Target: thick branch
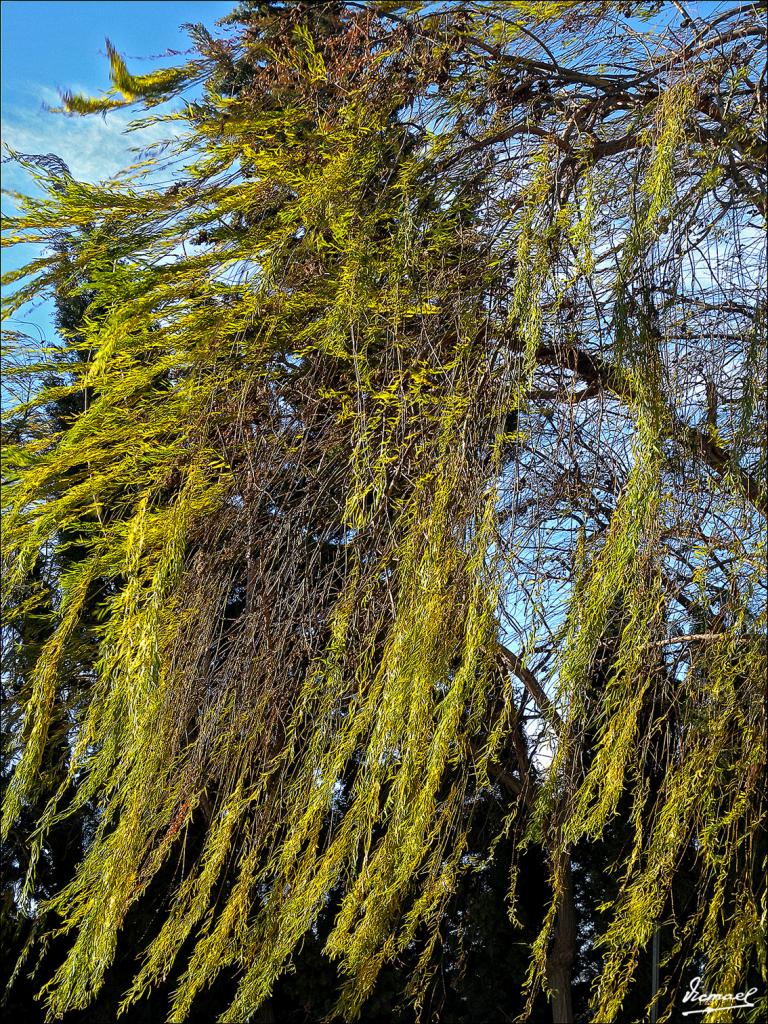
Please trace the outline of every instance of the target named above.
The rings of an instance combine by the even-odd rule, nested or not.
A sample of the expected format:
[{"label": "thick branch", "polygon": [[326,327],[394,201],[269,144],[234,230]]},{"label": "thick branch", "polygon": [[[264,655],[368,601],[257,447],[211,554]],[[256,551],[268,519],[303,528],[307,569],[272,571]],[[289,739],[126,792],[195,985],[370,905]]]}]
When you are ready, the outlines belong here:
[{"label": "thick branch", "polygon": [[559,734],[562,728],[562,721],[542,686],[533,674],[524,664],[521,658],[499,642],[499,650],[501,659],[509,670],[513,672],[524,685],[529,694],[536,704],[541,712]]},{"label": "thick branch", "polygon": [[[676,436],[682,441],[690,453],[701,458],[720,479],[730,472],[738,483],[743,494],[764,516],[768,515],[768,502],[755,477],[739,466],[724,448],[701,431],[682,422],[674,413],[672,419]],[[620,398],[631,401],[636,398],[632,386],[620,372],[610,364],[581,350],[573,348],[561,349],[541,345],[537,352],[537,359],[541,364],[555,365],[572,371],[588,384],[610,391]]]}]

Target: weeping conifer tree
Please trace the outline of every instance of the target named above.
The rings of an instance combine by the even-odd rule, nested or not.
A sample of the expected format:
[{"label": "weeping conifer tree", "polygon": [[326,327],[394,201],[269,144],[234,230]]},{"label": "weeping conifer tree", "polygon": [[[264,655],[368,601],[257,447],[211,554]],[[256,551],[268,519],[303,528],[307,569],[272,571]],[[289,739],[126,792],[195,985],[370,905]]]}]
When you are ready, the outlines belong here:
[{"label": "weeping conifer tree", "polygon": [[[127,1009],[174,975],[169,1021],[183,1021],[222,971],[239,979],[222,1022],[252,1019],[319,920],[332,912],[323,954],[339,967],[338,1014],[357,1018],[387,965],[410,962],[408,996],[419,1013],[441,958],[442,924],[453,896],[482,861],[470,840],[489,791],[506,794],[507,814],[487,841],[486,858],[508,837],[516,851],[508,892],[513,923],[525,848],[543,850],[552,888],[525,982],[529,1010],[543,989],[557,1022],[569,1021],[576,934],[572,851],[610,846],[616,880],[614,906],[602,910],[592,1018],[617,1021],[658,920],[672,916],[665,961],[694,954],[713,991],[737,991],[750,971],[766,972],[762,941],[765,627],[765,10],[755,3],[685,13],[679,4],[503,3],[242,3],[215,36],[192,26],[193,53],[183,65],[135,77],[110,45],[111,89],[102,99],[65,94],[64,110],[83,117],[134,104],[168,135],[146,163],[99,185],[75,180],[53,162],[18,155],[46,190],[5,220],[10,242],[42,242],[50,251],[6,279],[15,290],[7,314],[49,291],[84,305],[77,327],[53,353],[9,333],[8,377],[33,386],[9,415],[4,521],[6,622],[34,621],[44,642],[15,658],[4,830],[32,812],[36,818],[21,904],[32,891],[45,839],[88,806],[95,815],[82,860],[59,890],[28,910],[51,936],[68,936],[67,954],[41,993],[52,1019],[87,1006],[104,982],[125,924],[157,879],[168,879],[162,913],[138,957],[122,1006]],[[53,743],[67,764],[52,792],[43,771]],[[672,897],[682,864],[696,895],[681,908]],[[672,1014],[679,971],[659,995],[660,1020]],[[67,398],[79,412],[57,423],[41,411]],[[610,839],[619,812],[632,826],[618,853]],[[75,670],[79,695],[60,722]],[[49,379],[68,356],[66,381]]]}]

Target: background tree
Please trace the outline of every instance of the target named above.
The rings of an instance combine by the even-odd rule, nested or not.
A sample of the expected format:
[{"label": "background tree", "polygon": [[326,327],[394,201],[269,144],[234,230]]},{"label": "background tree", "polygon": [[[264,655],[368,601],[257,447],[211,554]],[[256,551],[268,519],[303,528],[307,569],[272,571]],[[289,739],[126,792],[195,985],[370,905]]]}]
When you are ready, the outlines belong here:
[{"label": "background tree", "polygon": [[[528,1011],[543,987],[557,1022],[574,1019],[571,979],[580,957],[601,950],[590,1009],[594,1020],[622,1020],[657,920],[675,914],[662,1014],[672,1013],[675,985],[694,948],[713,989],[734,992],[764,959],[759,916],[764,735],[765,517],[765,12],[758,3],[727,7],[604,3],[268,3],[241,4],[218,40],[195,27],[196,53],[184,66],[136,78],[110,48],[113,89],[104,99],[64,96],[66,110],[84,115],[139,101],[151,109],[199,84],[203,95],[148,115],[181,127],[161,157],[176,176],[170,189],[128,176],[95,187],[50,173],[50,191],[7,221],[14,240],[72,238],[67,250],[28,267],[9,310],[49,288],[66,297],[87,281],[92,296],[70,350],[91,353],[74,368],[71,390],[91,397],[60,430],[43,416],[8,451],[6,540],[9,620],[43,614],[54,626],[10,693],[24,724],[14,725],[4,827],[34,812],[37,843],[89,802],[97,818],[76,873],[41,909],[72,941],[45,994],[52,1015],[85,1007],[102,984],[132,914],[153,893],[165,903],[126,994],[129,1006],[175,974],[170,1020],[185,1020],[200,992],[231,971],[240,976],[222,1021],[246,1020],[267,1000],[301,942],[320,935],[343,980],[337,1012],[354,1018],[397,964],[408,964],[414,1006],[432,1007],[437,966],[457,962],[443,929],[479,860],[508,837],[518,879],[531,849],[546,860],[551,895],[529,957]],[[67,653],[89,615],[96,581],[101,589],[88,683],[67,735],[68,772],[40,811],[41,780],[67,672]],[[591,939],[579,921],[591,847],[616,868],[612,908],[593,913]],[[477,826],[491,791],[508,802],[494,839]],[[44,382],[17,417],[53,400]],[[673,897],[682,872],[694,896],[682,907]],[[33,587],[43,558],[54,590]]]}]

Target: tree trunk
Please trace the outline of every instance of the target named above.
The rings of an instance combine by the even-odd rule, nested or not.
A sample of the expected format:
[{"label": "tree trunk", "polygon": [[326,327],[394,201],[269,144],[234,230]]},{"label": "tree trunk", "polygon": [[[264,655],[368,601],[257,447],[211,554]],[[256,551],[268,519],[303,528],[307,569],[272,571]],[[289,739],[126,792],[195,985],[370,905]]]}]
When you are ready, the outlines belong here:
[{"label": "tree trunk", "polygon": [[576,923],[571,862],[569,856],[565,855],[565,862],[563,868],[563,886],[557,913],[553,943],[547,959],[547,978],[551,993],[552,1014],[553,1024],[574,1024],[571,989],[571,974],[575,954],[576,932]]}]

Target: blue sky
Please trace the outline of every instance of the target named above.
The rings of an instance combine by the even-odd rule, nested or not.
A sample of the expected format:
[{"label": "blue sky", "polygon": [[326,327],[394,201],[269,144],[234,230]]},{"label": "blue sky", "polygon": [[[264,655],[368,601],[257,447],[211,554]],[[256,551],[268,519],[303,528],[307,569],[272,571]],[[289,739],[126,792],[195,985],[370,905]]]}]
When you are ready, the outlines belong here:
[{"label": "blue sky", "polygon": [[[237,0],[2,0],[2,66],[1,83],[3,141],[16,150],[32,153],[55,153],[64,159],[77,179],[95,181],[109,176],[132,162],[130,147],[145,145],[158,137],[151,129],[124,136],[124,128],[134,115],[129,111],[110,112],[105,119],[98,116],[79,118],[47,113],[45,105],[56,105],[62,88],[95,95],[109,87],[108,66],[103,45],[106,37],[127,57],[129,69],[140,72],[175,61],[172,57],[154,61],[147,59],[170,50],[185,50],[190,42],[180,27],[184,22],[202,22],[212,29],[216,20],[231,12]],[[34,186],[19,168],[9,163],[1,167],[3,188],[27,192]],[[3,267],[9,269],[21,265],[33,254],[27,245],[3,253]],[[46,305],[26,315],[49,332],[50,306]],[[691,7],[708,6],[691,0]]]},{"label": "blue sky", "polygon": [[[110,112],[107,116],[73,117],[47,112],[44,105],[58,105],[60,90],[70,89],[96,95],[110,87],[104,42],[107,37],[127,59],[129,69],[139,73],[174,62],[174,58],[147,60],[168,50],[184,51],[191,44],[180,26],[186,22],[202,22],[209,27],[235,7],[236,0],[109,0],[102,2],[79,0],[2,0],[1,64],[2,142],[19,151],[31,153],[55,153],[66,161],[76,179],[95,181],[109,176],[132,162],[130,147],[153,141],[157,133],[139,131],[126,138],[124,128],[133,115],[128,111]],[[2,188],[26,192],[35,191],[27,175],[11,163],[2,166]],[[51,303],[45,302],[36,308],[23,311],[26,322],[39,326],[46,338],[51,339]],[[19,246],[3,253],[3,270],[15,268],[35,254],[30,246]],[[19,321],[9,325],[22,330],[23,324]],[[2,208],[10,209],[7,199]]]},{"label": "blue sky", "polygon": [[[173,58],[153,62],[146,59],[171,49],[184,50],[190,42],[179,26],[185,22],[202,22],[212,28],[214,21],[233,10],[235,0],[114,0],[110,2],[83,2],[72,0],[2,0],[2,122],[4,142],[25,152],[55,152],[69,163],[75,176],[92,180],[110,174],[123,166],[127,145],[120,132],[130,115],[122,111],[101,117],[71,118],[45,112],[44,103],[56,105],[61,88],[95,94],[109,87],[108,66],[103,46],[107,36],[126,57],[131,69],[140,72],[172,62]],[[14,170],[5,168],[10,180],[5,187],[16,187]]]}]

